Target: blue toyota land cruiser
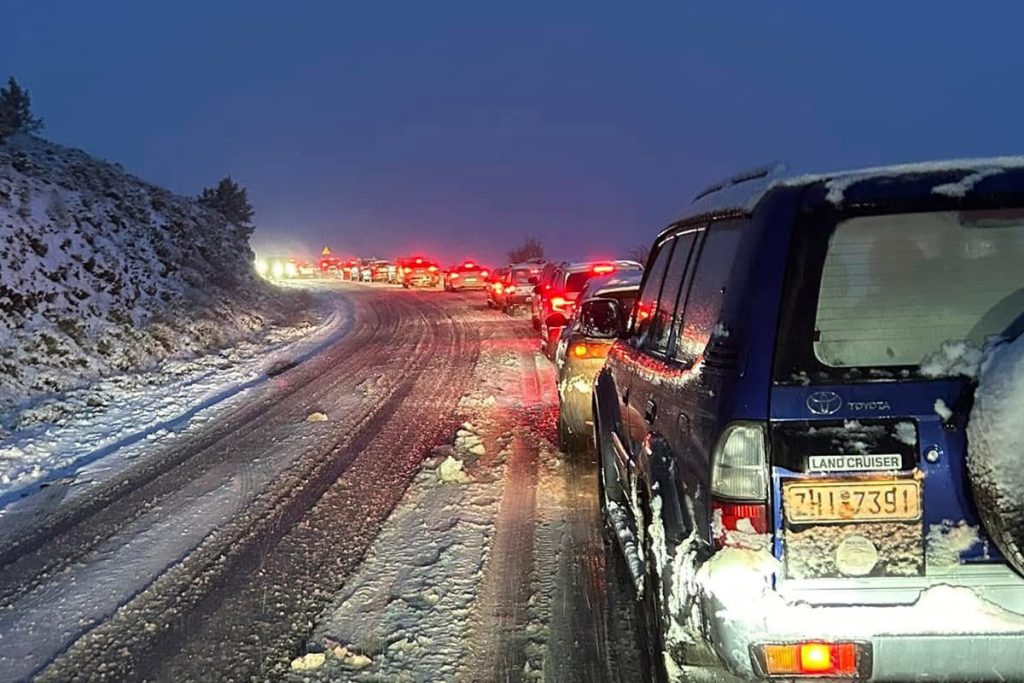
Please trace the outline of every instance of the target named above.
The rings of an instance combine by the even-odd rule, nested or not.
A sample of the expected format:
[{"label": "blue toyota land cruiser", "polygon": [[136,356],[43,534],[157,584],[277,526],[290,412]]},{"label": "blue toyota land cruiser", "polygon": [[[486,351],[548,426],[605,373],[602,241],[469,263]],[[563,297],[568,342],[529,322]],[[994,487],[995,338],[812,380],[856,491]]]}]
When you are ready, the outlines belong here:
[{"label": "blue toyota land cruiser", "polygon": [[593,388],[595,432],[605,520],[624,556],[649,626],[649,648],[668,678],[785,679],[1024,681],[1024,487],[1024,444],[1017,424],[1015,447],[986,453],[983,438],[968,440],[979,374],[989,353],[1019,337],[1024,319],[1024,159],[1006,158],[903,166],[815,176],[785,177],[776,168],[754,171],[709,188],[655,240],[636,304],[627,312],[609,300],[594,318],[609,327],[592,333],[619,335]]}]

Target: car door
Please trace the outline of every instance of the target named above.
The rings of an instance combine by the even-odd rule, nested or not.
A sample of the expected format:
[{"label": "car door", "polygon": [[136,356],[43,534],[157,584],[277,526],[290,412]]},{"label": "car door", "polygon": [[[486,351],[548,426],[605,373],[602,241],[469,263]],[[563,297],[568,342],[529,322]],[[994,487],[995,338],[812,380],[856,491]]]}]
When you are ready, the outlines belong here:
[{"label": "car door", "polygon": [[667,475],[674,484],[671,488],[676,498],[665,500],[667,534],[679,540],[689,534],[692,527],[709,528],[708,510],[697,502],[707,500],[706,486],[710,476],[710,456],[719,435],[721,402],[728,393],[726,385],[736,373],[737,340],[730,337],[729,324],[724,311],[730,293],[735,292],[737,261],[746,219],[730,219],[713,222],[703,231],[694,248],[686,280],[680,292],[673,323],[671,358],[673,381],[664,387],[658,399],[659,418],[656,432],[670,458]]},{"label": "car door", "polygon": [[645,345],[651,331],[651,327],[675,242],[675,235],[670,235],[654,247],[658,251],[653,258],[651,267],[647,272],[631,317],[629,337],[624,344],[618,345],[621,353],[614,354],[623,369],[618,373],[616,384],[619,394],[622,428],[625,433],[620,435],[624,442],[624,452],[617,455],[624,461],[620,463],[620,477],[627,487],[632,486],[636,476],[636,458],[646,431],[646,421],[644,413],[648,402],[653,395]]},{"label": "car door", "polygon": [[693,253],[701,233],[702,227],[682,229],[675,237],[675,245],[667,265],[657,304],[652,315],[648,333],[640,340],[639,351],[645,378],[632,393],[637,407],[634,413],[634,452],[639,470],[651,476],[652,482],[658,480],[660,464],[670,462],[672,458],[669,438],[676,427],[677,413],[674,398],[674,390],[678,373],[671,352],[677,303],[686,284]]}]

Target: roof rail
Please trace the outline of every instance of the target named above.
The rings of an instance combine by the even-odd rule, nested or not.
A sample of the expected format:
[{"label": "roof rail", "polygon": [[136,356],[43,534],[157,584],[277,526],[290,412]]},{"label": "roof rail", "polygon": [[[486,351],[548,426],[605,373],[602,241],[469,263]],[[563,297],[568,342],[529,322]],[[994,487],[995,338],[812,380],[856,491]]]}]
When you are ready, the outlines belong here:
[{"label": "roof rail", "polygon": [[726,179],[710,185],[693,197],[694,202],[707,196],[723,190],[729,187],[741,184],[749,181],[763,179],[783,173],[786,169],[786,165],[781,162],[773,162],[742,172],[736,174]]}]

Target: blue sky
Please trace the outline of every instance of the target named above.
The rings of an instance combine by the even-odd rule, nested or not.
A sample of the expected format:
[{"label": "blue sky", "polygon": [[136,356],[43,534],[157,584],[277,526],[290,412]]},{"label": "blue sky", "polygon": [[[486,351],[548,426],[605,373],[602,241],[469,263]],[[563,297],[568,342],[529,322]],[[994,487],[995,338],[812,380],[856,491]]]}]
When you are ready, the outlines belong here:
[{"label": "blue sky", "polygon": [[1024,5],[939,2],[642,3],[602,2],[288,2],[180,0],[176,2],[6,0],[0,44],[0,76],[14,75],[29,88],[48,137],[120,163],[142,177],[189,195],[229,173],[248,187],[257,210],[257,243],[275,250],[318,249],[324,242],[345,253],[390,256],[418,249],[452,260],[468,256],[493,261],[527,235],[538,235],[553,256],[611,256],[649,240],[702,186],[738,170],[776,159],[809,170],[958,156],[1022,153],[1020,75],[1024,60],[1019,33]]}]

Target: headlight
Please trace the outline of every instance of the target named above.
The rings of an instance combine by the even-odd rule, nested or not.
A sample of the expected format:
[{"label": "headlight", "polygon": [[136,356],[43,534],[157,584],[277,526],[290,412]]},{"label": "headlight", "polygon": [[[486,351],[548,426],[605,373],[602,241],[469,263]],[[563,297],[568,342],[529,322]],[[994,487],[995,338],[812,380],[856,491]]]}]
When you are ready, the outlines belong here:
[{"label": "headlight", "polygon": [[283,277],[285,272],[285,268],[283,263],[279,262],[275,262],[272,267],[271,270],[272,277],[279,279]]},{"label": "headlight", "polygon": [[297,266],[293,263],[289,262],[285,264],[285,274],[289,277],[294,277],[297,273]]},{"label": "headlight", "polygon": [[257,259],[255,262],[255,268],[257,273],[262,276],[266,276],[268,272],[269,268],[267,262],[262,259]]}]

